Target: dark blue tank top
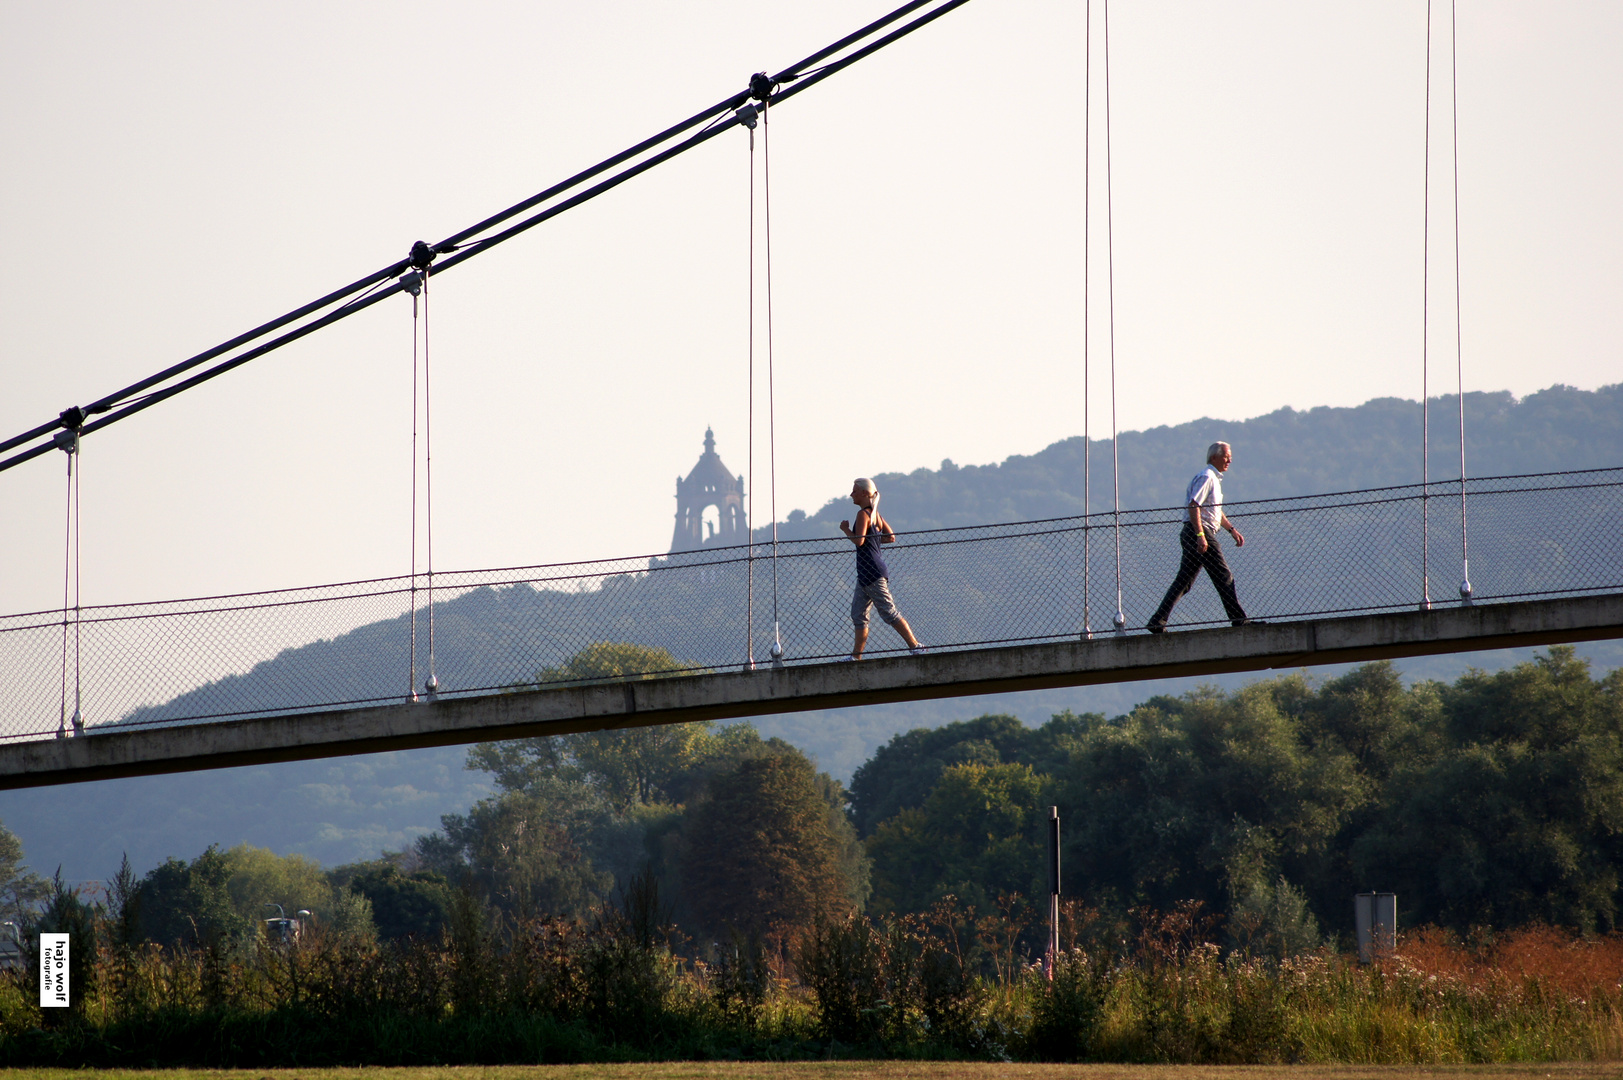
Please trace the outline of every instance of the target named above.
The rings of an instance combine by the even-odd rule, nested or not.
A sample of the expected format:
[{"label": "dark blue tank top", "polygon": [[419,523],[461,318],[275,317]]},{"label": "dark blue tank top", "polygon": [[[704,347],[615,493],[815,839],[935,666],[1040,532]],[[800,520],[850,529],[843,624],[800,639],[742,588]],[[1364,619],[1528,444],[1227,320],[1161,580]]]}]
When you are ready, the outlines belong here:
[{"label": "dark blue tank top", "polygon": [[881,553],[880,546],[882,542],[880,532],[872,525],[872,518],[870,514],[870,526],[863,543],[856,548],[857,572],[857,579],[860,586],[870,585],[889,576],[888,568]]}]

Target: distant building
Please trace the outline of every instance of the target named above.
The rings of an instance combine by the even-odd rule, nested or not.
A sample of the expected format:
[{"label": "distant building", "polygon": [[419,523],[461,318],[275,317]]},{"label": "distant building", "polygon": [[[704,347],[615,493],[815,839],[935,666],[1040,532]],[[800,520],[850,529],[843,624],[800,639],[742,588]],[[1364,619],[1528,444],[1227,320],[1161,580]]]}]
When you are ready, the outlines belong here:
[{"label": "distant building", "polygon": [[687,478],[677,478],[675,527],[670,551],[675,552],[696,550],[704,547],[744,544],[749,535],[744,510],[744,477],[732,475],[716,453],[714,432],[707,428],[704,441],[704,452]]}]

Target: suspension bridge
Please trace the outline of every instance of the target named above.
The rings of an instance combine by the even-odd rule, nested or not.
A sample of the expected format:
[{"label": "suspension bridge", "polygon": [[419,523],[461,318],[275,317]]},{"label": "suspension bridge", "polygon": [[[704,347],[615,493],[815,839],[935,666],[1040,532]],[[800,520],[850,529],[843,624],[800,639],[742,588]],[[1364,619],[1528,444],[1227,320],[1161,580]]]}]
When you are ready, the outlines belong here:
[{"label": "suspension bridge", "polygon": [[[774,522],[738,546],[554,565],[448,572],[433,567],[428,285],[438,274],[723,133],[742,127],[761,142],[767,290],[750,298],[750,479],[754,494],[756,308],[764,315],[768,492],[775,504],[771,347],[769,109],[968,1],[916,0],[776,75],[756,74],[745,90],[523,202],[298,309],[169,368],[0,443],[0,472],[58,451],[69,461],[62,607],[0,617],[0,656],[9,684],[0,712],[0,787],[18,787],[517,737],[915,699],[1623,637],[1623,468],[1468,479],[1461,408],[1460,477],[1433,481],[1418,446],[1418,485],[1228,504],[1249,540],[1234,557],[1247,610],[1260,624],[1232,628],[1207,589],[1186,599],[1167,635],[1150,636],[1145,625],[1176,569],[1182,507],[1123,511],[1113,461],[1110,511],[1066,518],[903,533],[888,556],[900,605],[932,651],[922,656],[888,654],[879,628],[867,660],[848,664],[851,545],[844,539],[778,541]],[[82,438],[387,298],[409,295],[414,323],[414,424],[414,495],[412,572],[398,577],[142,604],[82,605],[76,592],[78,492],[73,463]],[[571,669],[569,659],[600,646],[629,647],[611,676]],[[1459,569],[1460,580],[1433,599],[1432,582]],[[1422,354],[1422,413],[1430,367]]]},{"label": "suspension bridge", "polygon": [[145,730],[113,730],[95,737],[25,742],[0,748],[0,789],[579,732],[764,715],[835,707],[1134,680],[1249,671],[1623,636],[1623,594],[1568,599],[1529,601],[1410,613],[1313,620],[1161,636],[1128,636],[903,656],[854,664],[812,664],[667,678],[635,679],[447,698],[433,703],[340,708],[224,723],[189,724]]}]

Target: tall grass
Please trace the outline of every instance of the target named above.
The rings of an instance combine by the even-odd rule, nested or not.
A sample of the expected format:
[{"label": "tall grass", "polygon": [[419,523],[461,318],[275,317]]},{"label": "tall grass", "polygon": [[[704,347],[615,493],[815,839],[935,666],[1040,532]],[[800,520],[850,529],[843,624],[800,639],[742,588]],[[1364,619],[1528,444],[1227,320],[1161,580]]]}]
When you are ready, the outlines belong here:
[{"label": "tall grass", "polygon": [[785,953],[741,936],[699,958],[670,940],[653,895],[632,893],[589,920],[534,919],[501,924],[470,901],[460,905],[446,934],[437,940],[366,946],[313,932],[289,946],[258,942],[185,948],[116,945],[109,926],[95,934],[94,959],[72,1011],[37,1009],[30,971],[0,977],[0,1066],[310,1066],[340,1064],[431,1064],[855,1056],[1199,1063],[1451,1063],[1623,1059],[1623,938],[1580,939],[1545,927],[1460,941],[1430,929],[1409,935],[1371,966],[1327,950],[1277,961],[1219,947],[1192,905],[1168,913],[1136,912],[1138,933],[1082,916],[1049,971],[1010,950],[1010,929],[947,903],[923,915],[873,921],[857,917],[820,923]]}]

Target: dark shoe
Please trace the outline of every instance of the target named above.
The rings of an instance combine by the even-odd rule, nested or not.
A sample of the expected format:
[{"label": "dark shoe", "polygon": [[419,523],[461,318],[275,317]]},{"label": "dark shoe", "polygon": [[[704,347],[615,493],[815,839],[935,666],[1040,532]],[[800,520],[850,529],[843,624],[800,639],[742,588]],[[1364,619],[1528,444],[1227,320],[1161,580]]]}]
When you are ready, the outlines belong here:
[{"label": "dark shoe", "polygon": [[1165,632],[1166,624],[1151,623],[1146,626],[1146,630],[1152,634],[1160,634]]},{"label": "dark shoe", "polygon": [[1235,627],[1254,625],[1266,625],[1268,620],[1247,618],[1240,620],[1234,620],[1231,624]]}]

